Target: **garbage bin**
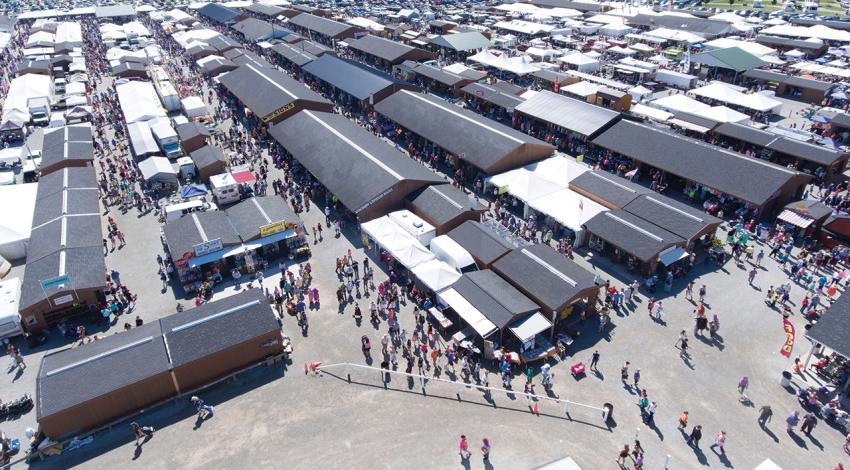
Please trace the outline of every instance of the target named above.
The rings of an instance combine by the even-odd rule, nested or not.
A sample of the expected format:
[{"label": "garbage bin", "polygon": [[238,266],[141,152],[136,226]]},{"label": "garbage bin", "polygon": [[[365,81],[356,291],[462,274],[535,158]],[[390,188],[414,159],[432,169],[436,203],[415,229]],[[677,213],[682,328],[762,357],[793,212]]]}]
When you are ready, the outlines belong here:
[{"label": "garbage bin", "polygon": [[780,383],[781,386],[786,388],[791,386],[791,381],[792,375],[790,371],[783,371],[781,376]]},{"label": "garbage bin", "polygon": [[602,409],[603,407],[603,420],[604,422],[608,422],[612,417],[613,409],[613,405],[609,403],[604,403]]}]

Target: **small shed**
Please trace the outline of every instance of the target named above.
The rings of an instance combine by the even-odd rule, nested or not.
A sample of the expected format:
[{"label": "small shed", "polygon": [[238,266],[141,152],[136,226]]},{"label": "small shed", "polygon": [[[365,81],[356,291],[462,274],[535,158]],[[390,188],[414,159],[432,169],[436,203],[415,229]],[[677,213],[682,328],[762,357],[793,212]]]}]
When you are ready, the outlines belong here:
[{"label": "small shed", "polygon": [[225,157],[219,149],[212,145],[206,145],[194,151],[189,154],[196,168],[201,181],[208,182],[211,176],[223,173],[225,171],[226,161]]}]

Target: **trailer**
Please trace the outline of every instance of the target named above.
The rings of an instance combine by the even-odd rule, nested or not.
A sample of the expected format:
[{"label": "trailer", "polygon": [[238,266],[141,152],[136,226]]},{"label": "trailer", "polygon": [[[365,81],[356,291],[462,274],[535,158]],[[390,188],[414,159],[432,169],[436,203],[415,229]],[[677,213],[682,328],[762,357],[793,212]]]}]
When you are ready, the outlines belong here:
[{"label": "trailer", "polygon": [[687,74],[666,69],[661,69],[656,72],[655,81],[658,82],[663,83],[672,87],[684,90],[689,90],[695,87],[697,82],[697,77],[692,75]]}]

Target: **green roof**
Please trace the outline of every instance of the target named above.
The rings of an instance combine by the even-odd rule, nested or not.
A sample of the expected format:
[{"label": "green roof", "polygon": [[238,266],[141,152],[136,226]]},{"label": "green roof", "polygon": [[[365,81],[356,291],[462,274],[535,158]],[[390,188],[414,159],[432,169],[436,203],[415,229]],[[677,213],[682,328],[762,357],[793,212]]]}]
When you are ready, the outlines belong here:
[{"label": "green roof", "polygon": [[445,48],[452,49],[458,51],[468,51],[486,48],[491,46],[490,42],[482,33],[474,32],[455,33],[439,36],[430,40],[430,43]]},{"label": "green roof", "polygon": [[738,47],[729,47],[700,53],[693,55],[690,61],[712,67],[722,68],[742,72],[766,65],[767,63],[756,56]]}]

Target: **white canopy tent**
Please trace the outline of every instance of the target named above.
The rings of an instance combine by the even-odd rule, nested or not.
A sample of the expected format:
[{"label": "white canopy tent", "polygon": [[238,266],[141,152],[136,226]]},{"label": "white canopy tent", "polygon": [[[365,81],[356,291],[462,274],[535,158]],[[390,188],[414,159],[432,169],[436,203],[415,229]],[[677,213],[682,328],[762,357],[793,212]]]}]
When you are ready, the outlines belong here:
[{"label": "white canopy tent", "polygon": [[138,164],[140,170],[144,179],[149,182],[157,182],[169,184],[177,184],[178,180],[177,176],[177,172],[167,158],[155,156],[146,159]]},{"label": "white canopy tent", "polygon": [[125,81],[116,85],[116,89],[120,104],[126,120],[127,124],[138,121],[145,121],[156,118],[167,116],[162,106],[159,98],[151,82],[147,81]]},{"label": "white canopy tent", "polygon": [[381,217],[361,224],[361,228],[376,244],[384,249],[400,263],[407,268],[410,269],[421,263],[434,259],[434,255],[423,246],[411,235],[387,216]]},{"label": "white canopy tent", "polygon": [[582,98],[586,98],[595,95],[602,86],[583,81],[579,81],[570,85],[564,86],[560,88],[560,92],[577,96]]},{"label": "white canopy tent", "polygon": [[606,207],[570,189],[566,188],[531,201],[528,203],[531,208],[550,217],[560,224],[576,233],[575,245],[580,247],[584,242],[584,230],[582,226],[589,220],[600,213],[608,210]]},{"label": "white canopy tent", "polygon": [[707,98],[759,112],[778,112],[782,106],[781,102],[759,94],[746,94],[726,86],[720,83],[716,82],[690,91],[687,93],[697,96]]},{"label": "white canopy tent", "polygon": [[436,259],[422,263],[410,270],[416,278],[434,292],[439,292],[455,283],[462,275],[450,265],[443,261]]},{"label": "white canopy tent", "polygon": [[478,63],[520,76],[525,75],[540,70],[540,68],[532,64],[526,56],[513,57],[509,57],[504,53],[498,56],[485,49],[468,58],[468,60]]},{"label": "white canopy tent", "polygon": [[52,104],[53,100],[53,83],[51,77],[46,75],[34,74],[28,74],[23,76],[17,77],[12,80],[3,103],[3,123],[9,122],[16,118],[26,116],[25,122],[29,121],[29,107],[28,103],[30,99],[39,98],[47,98]]},{"label": "white canopy tent", "polygon": [[440,235],[431,240],[429,247],[431,251],[435,254],[436,258],[444,262],[459,272],[464,271],[464,269],[474,265],[474,259],[468,251],[447,235]]},{"label": "white canopy tent", "polygon": [[635,115],[647,118],[655,121],[664,123],[673,117],[673,114],[663,110],[638,103],[632,105],[630,112]]},{"label": "white canopy tent", "polygon": [[0,200],[15,203],[0,204],[0,256],[7,260],[18,260],[26,257],[31,231],[32,222],[35,208],[38,183],[18,184],[0,186]]},{"label": "white canopy tent", "polygon": [[673,94],[651,101],[650,105],[659,109],[674,113],[681,112],[687,112],[692,113],[711,107],[706,104],[682,94]]},{"label": "white canopy tent", "polygon": [[696,34],[685,31],[676,30],[665,28],[660,28],[644,33],[645,36],[654,37],[677,42],[681,42],[689,44],[697,44],[705,41],[705,38]]},{"label": "white canopy tent", "polygon": [[715,106],[710,108],[698,111],[692,114],[705,118],[722,123],[732,122],[733,123],[744,123],[750,120],[749,116],[724,106]]},{"label": "white canopy tent", "polygon": [[483,338],[485,338],[499,329],[459,293],[452,288],[448,288],[438,294],[439,300],[450,307],[468,324]]},{"label": "white canopy tent", "polygon": [[587,55],[580,52],[574,52],[574,53],[566,55],[557,59],[557,62],[563,63],[573,67],[580,72],[588,73],[597,71],[600,67],[600,62],[597,60]]}]

